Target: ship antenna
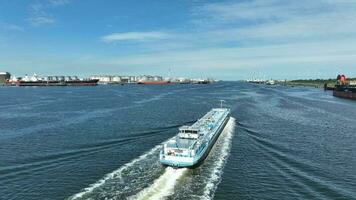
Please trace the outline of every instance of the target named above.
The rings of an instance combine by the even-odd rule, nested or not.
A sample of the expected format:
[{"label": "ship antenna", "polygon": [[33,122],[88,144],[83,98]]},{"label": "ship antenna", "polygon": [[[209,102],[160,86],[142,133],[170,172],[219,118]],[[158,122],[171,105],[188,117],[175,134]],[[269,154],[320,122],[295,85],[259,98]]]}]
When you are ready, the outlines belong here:
[{"label": "ship antenna", "polygon": [[225,102],[225,100],[220,100],[220,105],[221,109],[223,105],[223,102]]}]

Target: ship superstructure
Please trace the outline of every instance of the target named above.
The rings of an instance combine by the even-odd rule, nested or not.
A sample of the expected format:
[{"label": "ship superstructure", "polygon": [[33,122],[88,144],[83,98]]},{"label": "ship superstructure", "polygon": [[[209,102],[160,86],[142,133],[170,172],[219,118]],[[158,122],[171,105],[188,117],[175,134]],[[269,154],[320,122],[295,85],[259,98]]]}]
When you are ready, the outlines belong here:
[{"label": "ship superstructure", "polygon": [[160,153],[160,162],[165,165],[177,167],[193,167],[197,165],[204,160],[209,153],[211,149],[215,143],[221,132],[224,128],[229,118],[230,109],[226,108],[215,108],[211,110],[200,119],[191,126],[184,126],[180,127],[178,135],[173,138],[163,145],[163,148]]}]

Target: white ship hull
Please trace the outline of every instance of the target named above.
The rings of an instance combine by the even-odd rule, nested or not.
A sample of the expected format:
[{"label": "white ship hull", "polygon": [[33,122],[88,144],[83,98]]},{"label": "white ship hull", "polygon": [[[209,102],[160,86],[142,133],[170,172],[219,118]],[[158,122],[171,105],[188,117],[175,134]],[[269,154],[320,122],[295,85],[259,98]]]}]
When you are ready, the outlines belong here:
[{"label": "white ship hull", "polygon": [[[202,163],[208,155],[213,146],[220,135],[229,119],[229,109],[225,109],[224,113],[220,117],[219,121],[215,124],[216,126],[200,138],[193,139],[193,143],[195,142],[201,142],[201,146],[197,146],[193,148],[183,149],[185,148],[178,148],[180,151],[184,153],[166,153],[169,152],[173,152],[176,148],[170,148],[165,145],[160,153],[160,162],[165,165],[176,167],[191,167],[189,168],[195,167]],[[175,139],[179,145],[179,140],[182,140],[178,135]],[[189,153],[184,154],[185,151]],[[202,143],[201,141],[206,141]]]}]

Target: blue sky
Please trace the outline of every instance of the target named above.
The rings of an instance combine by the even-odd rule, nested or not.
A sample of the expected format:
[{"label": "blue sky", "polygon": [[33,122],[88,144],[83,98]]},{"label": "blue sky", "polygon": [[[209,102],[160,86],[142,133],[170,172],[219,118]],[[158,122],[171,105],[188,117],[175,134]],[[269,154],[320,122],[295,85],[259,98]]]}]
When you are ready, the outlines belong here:
[{"label": "blue sky", "polygon": [[135,75],[146,74],[183,77],[210,77],[229,80],[245,79],[254,76],[279,79],[316,78],[324,78],[335,77],[339,72],[351,76],[356,76],[356,0],[301,0],[297,1],[275,0],[207,1],[197,0],[180,0],[175,1],[159,0],[135,0],[127,1],[107,0],[103,1],[95,0],[0,0],[0,71],[8,71],[18,76],[35,73],[46,75],[74,75],[86,76],[97,74],[110,74]]}]

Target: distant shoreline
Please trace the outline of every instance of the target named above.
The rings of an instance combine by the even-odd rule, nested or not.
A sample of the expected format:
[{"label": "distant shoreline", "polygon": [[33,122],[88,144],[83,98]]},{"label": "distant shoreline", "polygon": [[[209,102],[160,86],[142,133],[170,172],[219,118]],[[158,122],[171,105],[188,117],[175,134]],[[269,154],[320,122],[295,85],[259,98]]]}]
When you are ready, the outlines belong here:
[{"label": "distant shoreline", "polygon": [[333,88],[335,84],[335,80],[302,80],[291,80],[293,81],[288,81],[287,80],[286,85],[291,86],[300,86],[307,87],[320,88],[324,88],[324,85],[326,82],[327,86],[328,87]]},{"label": "distant shoreline", "polygon": [[[285,84],[289,86],[300,86],[309,87],[320,88],[324,88],[325,83],[327,84],[327,88],[331,89],[335,87],[336,81],[336,79],[297,79],[299,80],[295,80],[287,81]],[[356,78],[351,78],[347,80],[354,81],[356,80]]]}]

